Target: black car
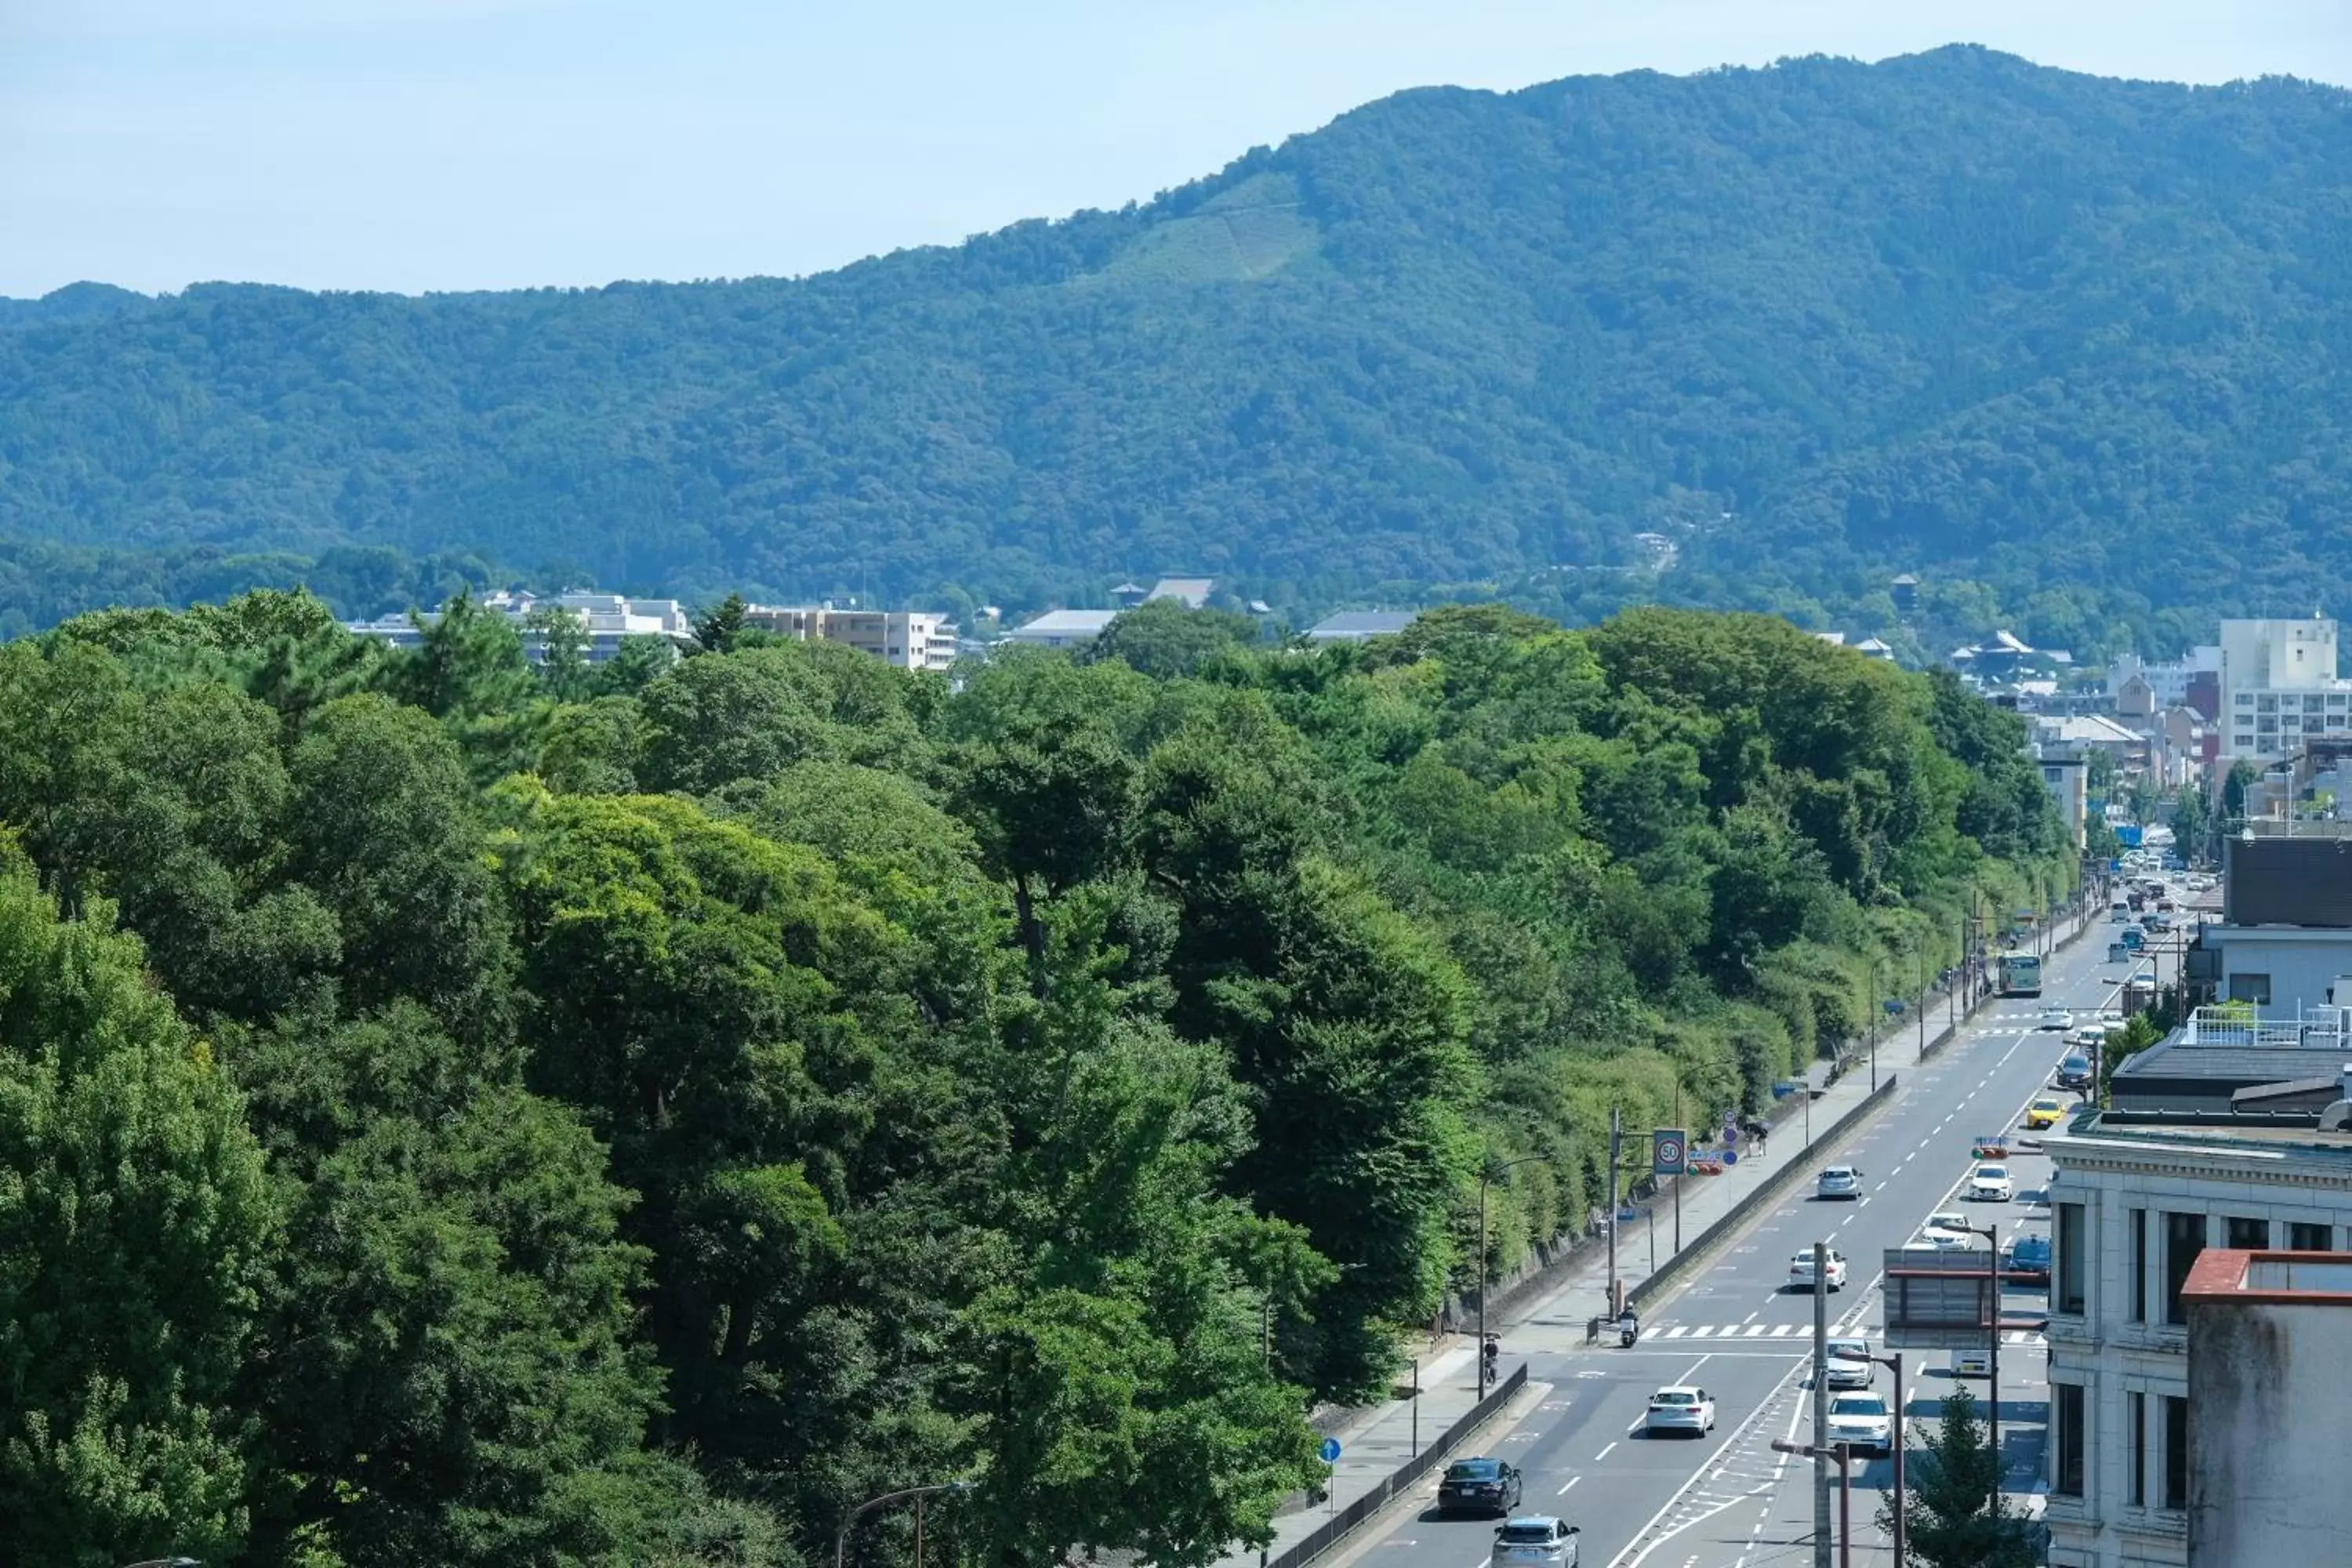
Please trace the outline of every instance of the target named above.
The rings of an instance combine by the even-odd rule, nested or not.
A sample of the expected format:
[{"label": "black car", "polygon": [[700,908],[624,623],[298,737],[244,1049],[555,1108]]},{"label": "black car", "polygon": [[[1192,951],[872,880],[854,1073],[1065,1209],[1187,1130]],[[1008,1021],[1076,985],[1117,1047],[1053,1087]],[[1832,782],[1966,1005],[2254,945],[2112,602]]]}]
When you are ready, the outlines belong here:
[{"label": "black car", "polygon": [[1504,1461],[1487,1457],[1456,1460],[1448,1466],[1439,1489],[1437,1508],[1441,1513],[1480,1512],[1503,1517],[1520,1505],[1522,1491],[1522,1473]]},{"label": "black car", "polygon": [[2062,1089],[2075,1089],[2092,1087],[2095,1082],[2095,1072],[2088,1057],[2076,1053],[2070,1053],[2062,1059],[2056,1076],[2056,1086]]}]

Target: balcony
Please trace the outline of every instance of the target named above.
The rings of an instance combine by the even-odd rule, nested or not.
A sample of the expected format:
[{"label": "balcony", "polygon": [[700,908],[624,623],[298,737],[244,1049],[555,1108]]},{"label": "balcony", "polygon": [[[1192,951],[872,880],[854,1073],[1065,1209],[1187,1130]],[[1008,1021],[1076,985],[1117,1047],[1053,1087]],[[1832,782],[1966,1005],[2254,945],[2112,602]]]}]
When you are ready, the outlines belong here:
[{"label": "balcony", "polygon": [[2352,1037],[2352,1009],[2323,1005],[2300,1012],[2293,1018],[2265,1018],[2252,1013],[2242,1004],[2195,1008],[2179,1037],[2179,1044],[2189,1047],[2273,1047],[2344,1051]]}]

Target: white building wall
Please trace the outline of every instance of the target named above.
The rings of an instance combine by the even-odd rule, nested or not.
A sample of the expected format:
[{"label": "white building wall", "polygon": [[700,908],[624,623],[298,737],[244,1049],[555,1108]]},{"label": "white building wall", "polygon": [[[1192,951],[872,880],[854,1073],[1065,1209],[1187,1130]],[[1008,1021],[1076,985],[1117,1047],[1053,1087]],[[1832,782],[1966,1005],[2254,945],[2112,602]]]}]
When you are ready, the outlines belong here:
[{"label": "white building wall", "polygon": [[2255,1001],[2265,1016],[2293,1019],[2297,1014],[2328,1004],[2335,983],[2352,974],[2352,931],[2312,927],[2208,927],[2206,942],[2221,946],[2222,976],[2217,987],[2217,999]]},{"label": "white building wall", "polygon": [[2226,620],[2221,623],[2221,750],[2222,758],[2275,759],[2296,752],[2309,737],[2352,729],[2352,683],[2337,678],[2338,625],[2331,619]]},{"label": "white building wall", "polygon": [[2342,1446],[2332,1438],[2345,1428],[2343,1371],[2352,1364],[2352,1312],[2341,1304],[2231,1302],[2225,1299],[2196,1305],[2190,1328],[2189,1440],[2192,1474],[2187,1561],[2193,1568],[2265,1568],[2338,1563],[2352,1557],[2352,1494],[2346,1489]]},{"label": "white building wall", "polygon": [[[2165,1507],[2163,1399],[2188,1395],[2187,1328],[2168,1322],[2164,1215],[2170,1213],[2202,1215],[2209,1246],[2231,1244],[2231,1219],[2262,1223],[2265,1245],[2289,1245],[2292,1223],[2326,1226],[2330,1248],[2346,1249],[2352,1210],[2352,1149],[2344,1160],[2296,1157],[2285,1144],[2248,1152],[2216,1149],[2221,1140],[2187,1140],[2170,1144],[2093,1135],[2053,1134],[2047,1144],[2058,1170],[2051,1187],[2054,1234],[2059,1226],[2057,1204],[2083,1204],[2086,1268],[2084,1311],[2063,1313],[2054,1275],[2049,1331],[2050,1382],[2084,1387],[2084,1486],[2080,1498],[2051,1492],[2045,1511],[2051,1532],[2049,1568],[2186,1568],[2188,1514]],[[2131,1394],[2144,1399],[2147,1486],[2143,1501],[2132,1501]],[[2147,1240],[2139,1258],[2146,1316],[2134,1318],[2132,1223],[2132,1210],[2145,1211]],[[2045,1482],[2056,1482],[2055,1441],[2045,1446]]]}]

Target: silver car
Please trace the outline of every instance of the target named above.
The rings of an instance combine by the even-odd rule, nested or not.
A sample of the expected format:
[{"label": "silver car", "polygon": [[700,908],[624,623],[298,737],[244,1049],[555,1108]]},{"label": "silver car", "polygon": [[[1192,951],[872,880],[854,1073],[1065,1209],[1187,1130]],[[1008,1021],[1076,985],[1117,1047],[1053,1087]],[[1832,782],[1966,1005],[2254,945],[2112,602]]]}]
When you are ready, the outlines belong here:
[{"label": "silver car", "polygon": [[1873,1385],[1874,1371],[1870,1342],[1862,1338],[1831,1338],[1826,1344],[1825,1385],[1833,1390],[1868,1389]]},{"label": "silver car", "polygon": [[1580,1528],[1550,1516],[1515,1517],[1498,1528],[1491,1559],[1492,1568],[1578,1568]]},{"label": "silver car", "polygon": [[1862,1195],[1862,1173],[1859,1168],[1849,1165],[1833,1165],[1823,1169],[1817,1179],[1817,1197],[1823,1199],[1856,1199]]}]

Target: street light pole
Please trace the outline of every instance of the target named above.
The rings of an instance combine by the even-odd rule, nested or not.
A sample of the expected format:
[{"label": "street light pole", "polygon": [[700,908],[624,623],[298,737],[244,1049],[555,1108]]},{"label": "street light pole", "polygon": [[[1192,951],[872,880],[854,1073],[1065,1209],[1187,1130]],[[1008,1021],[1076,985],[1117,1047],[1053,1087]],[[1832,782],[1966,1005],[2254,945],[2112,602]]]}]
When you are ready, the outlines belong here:
[{"label": "street light pole", "polygon": [[[1491,1366],[1486,1357],[1487,1283],[1490,1251],[1488,1224],[1487,1194],[1490,1177],[1505,1174],[1518,1165],[1538,1162],[1542,1156],[1527,1156],[1496,1165],[1482,1164],[1480,1175],[1477,1336],[1478,1394],[1484,1399]],[[1613,1198],[1614,1173],[1612,1170],[1612,1205],[1611,1218],[1612,1256],[1612,1259],[1615,1223]],[[1612,1111],[1612,1154],[1614,1145]]]},{"label": "street light pole", "polygon": [[[1773,1451],[1814,1458],[1817,1468],[1831,1461],[1838,1466],[1839,1521],[1835,1554],[1841,1568],[1851,1568],[1852,1529],[1850,1469],[1853,1446],[1843,1442],[1828,1445],[1811,1445],[1776,1438],[1769,1445]],[[1832,1555],[1825,1500],[1818,1510],[1814,1551],[1816,1563],[1826,1568]]]},{"label": "street light pole", "polygon": [[1988,1272],[1991,1288],[1988,1327],[1989,1418],[1989,1443],[1995,1463],[1993,1501],[1997,1507],[2006,1473],[2000,1436],[2000,1401],[1999,1351],[2000,1341],[2001,1284],[1999,1253],[1999,1225],[1968,1226],[1969,1233],[1987,1237],[1989,1244]]},{"label": "street light pole", "polygon": [[1871,1358],[1893,1370],[1895,1413],[1893,1460],[1893,1479],[1895,1499],[1893,1540],[1894,1545],[1893,1568],[1905,1568],[1906,1558],[1907,1519],[1906,1513],[1906,1392],[1903,1354],[1899,1351],[1889,1355]]}]

